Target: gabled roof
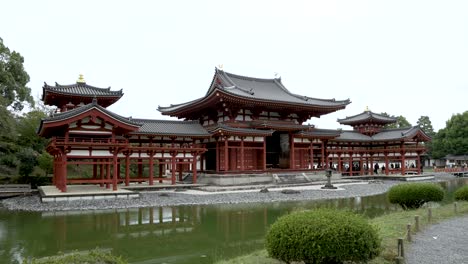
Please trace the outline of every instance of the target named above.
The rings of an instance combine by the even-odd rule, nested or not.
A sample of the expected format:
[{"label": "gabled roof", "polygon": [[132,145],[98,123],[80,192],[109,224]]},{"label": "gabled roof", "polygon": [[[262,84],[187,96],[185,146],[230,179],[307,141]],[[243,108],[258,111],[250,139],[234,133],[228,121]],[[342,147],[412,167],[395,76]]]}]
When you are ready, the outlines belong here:
[{"label": "gabled roof", "polygon": [[268,128],[276,130],[288,131],[307,130],[313,128],[313,125],[303,125],[291,122],[292,121],[271,120],[252,120],[254,121],[250,121],[250,126],[253,128],[264,128],[262,129]]},{"label": "gabled roof", "polygon": [[69,101],[73,101],[73,98],[79,97],[85,104],[90,103],[93,98],[106,98],[106,100],[99,100],[99,102],[102,106],[106,107],[120,99],[123,95],[122,89],[115,91],[110,90],[112,87],[104,88],[100,88],[86,84],[85,82],[78,82],[74,84],[66,85],[61,85],[55,82],[55,86],[49,85],[44,82],[42,98],[45,104],[50,105],[58,105],[60,100],[68,102]]},{"label": "gabled roof", "polygon": [[138,131],[133,132],[130,134],[162,135],[160,136],[181,136],[204,137],[210,137],[210,133],[202,126],[196,121],[189,121],[167,120],[138,119],[134,119],[134,121],[139,123],[141,126]]},{"label": "gabled roof", "polygon": [[351,141],[368,142],[372,142],[376,141],[377,142],[399,140],[410,140],[417,137],[423,141],[428,141],[432,139],[426,134],[424,132],[418,125],[413,127],[406,128],[388,129],[384,130],[372,136],[365,135],[360,133],[356,131],[344,131],[334,140],[339,141]]},{"label": "gabled roof", "polygon": [[315,138],[328,139],[332,139],[338,137],[342,133],[341,130],[323,129],[322,129],[315,128],[308,131],[300,131],[294,134],[296,135],[296,136],[308,138]]},{"label": "gabled roof", "polygon": [[123,125],[132,130],[135,130],[142,125],[129,118],[123,117],[110,111],[103,107],[97,104],[97,100],[95,98],[92,103],[67,111],[60,113],[56,113],[49,117],[42,119],[39,127],[37,131],[38,135],[42,135],[45,133],[44,129],[48,126],[56,126],[68,121],[72,122],[72,120],[90,111],[96,110]]},{"label": "gabled roof", "polygon": [[240,135],[259,136],[270,136],[273,134],[274,130],[265,130],[246,128],[231,127],[222,123],[218,123],[217,125],[213,127],[207,128],[210,133],[213,134],[217,134],[236,135]]},{"label": "gabled roof", "polygon": [[359,114],[341,119],[336,120],[341,124],[348,125],[352,125],[352,126],[356,125],[373,123],[385,125],[386,124],[394,123],[398,120],[397,119],[393,117],[389,117],[369,111],[368,110]]},{"label": "gabled roof", "polygon": [[208,102],[211,97],[218,96],[222,93],[225,96],[231,97],[236,100],[243,100],[249,103],[271,103],[286,106],[305,109],[309,111],[317,110],[321,110],[318,116],[322,114],[333,112],[340,109],[344,109],[350,102],[349,99],[340,101],[333,99],[319,99],[295,94],[286,89],[282,83],[280,78],[265,79],[249,77],[232,74],[216,68],[212,82],[205,96],[195,100],[180,104],[163,107],[159,106],[158,109],[161,113],[171,115],[178,115],[185,111],[189,111],[195,106]]}]

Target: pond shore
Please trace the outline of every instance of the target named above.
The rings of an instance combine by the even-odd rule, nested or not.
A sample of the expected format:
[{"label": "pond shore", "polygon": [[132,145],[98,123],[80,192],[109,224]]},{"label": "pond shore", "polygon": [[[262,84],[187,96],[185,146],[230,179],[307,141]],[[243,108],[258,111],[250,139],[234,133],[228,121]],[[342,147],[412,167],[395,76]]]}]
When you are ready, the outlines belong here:
[{"label": "pond shore", "polygon": [[[184,192],[179,192],[172,190],[165,190],[140,193],[140,198],[132,199],[88,200],[47,203],[42,203],[38,195],[11,198],[0,201],[1,205],[9,210],[36,211],[56,211],[79,210],[92,210],[111,209],[134,208],[164,206],[195,205],[226,204],[255,203],[266,203],[286,201],[298,201],[330,199],[377,195],[387,192],[390,187],[403,182],[387,181],[371,181],[369,182],[362,182],[342,184],[334,184],[339,188],[336,190],[322,190],[320,185],[311,185],[291,187],[286,187],[274,189],[270,188],[268,192],[260,192],[261,185],[258,189],[238,191],[207,192],[192,190],[188,190]],[[447,180],[454,177],[446,174],[442,174],[436,176],[436,181]],[[298,193],[282,193],[281,190],[284,189],[298,190]]]}]

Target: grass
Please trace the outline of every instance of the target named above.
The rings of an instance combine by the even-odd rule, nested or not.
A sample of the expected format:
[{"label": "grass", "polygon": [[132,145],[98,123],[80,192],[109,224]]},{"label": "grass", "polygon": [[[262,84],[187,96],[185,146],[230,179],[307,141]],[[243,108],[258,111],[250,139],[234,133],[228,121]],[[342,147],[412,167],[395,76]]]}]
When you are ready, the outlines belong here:
[{"label": "grass", "polygon": [[44,257],[45,258],[25,260],[24,261],[25,264],[127,264],[128,262],[121,258],[113,255],[108,250],[96,249],[84,252],[75,252],[64,254],[60,254],[56,256]]},{"label": "grass", "polygon": [[[419,215],[419,226],[421,230],[433,224],[461,215],[468,214],[468,202],[457,202],[457,213],[455,213],[454,207],[454,203],[444,205],[440,205],[433,203],[420,209],[403,211],[386,214],[369,220],[371,224],[375,225],[379,230],[380,237],[382,238],[382,245],[383,249],[380,256],[368,263],[373,264],[386,264],[395,263],[395,258],[397,255],[397,238],[405,238],[405,251],[408,247],[408,242],[406,242],[407,230],[407,224],[412,224],[412,235],[417,234],[414,229],[415,221],[415,216]],[[222,260],[215,263],[217,264],[280,264],[281,262],[268,257],[267,250],[263,249],[247,255],[227,260]],[[429,207],[432,211],[432,217],[430,222],[428,218]]]}]

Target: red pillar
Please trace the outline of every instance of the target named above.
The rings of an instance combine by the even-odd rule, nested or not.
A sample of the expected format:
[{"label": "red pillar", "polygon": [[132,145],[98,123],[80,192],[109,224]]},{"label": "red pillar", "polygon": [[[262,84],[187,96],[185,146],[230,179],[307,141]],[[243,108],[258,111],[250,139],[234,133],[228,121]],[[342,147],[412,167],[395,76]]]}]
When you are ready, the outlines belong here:
[{"label": "red pillar", "polygon": [[106,159],[106,164],[107,162],[106,167],[106,187],[107,189],[110,188],[110,183],[109,185],[110,177],[110,160],[108,159]]},{"label": "red pillar", "polygon": [[174,152],[170,155],[172,156],[171,158],[172,168],[171,173],[172,171],[171,178],[171,184],[174,185],[176,184],[176,155],[178,155]]},{"label": "red pillar", "polygon": [[388,153],[384,153],[385,159],[385,174],[388,175],[389,175],[389,166]]},{"label": "red pillar", "polygon": [[295,163],[295,154],[294,141],[294,137],[291,133],[290,136],[290,169],[294,169],[296,168]]},{"label": "red pillar", "polygon": [[370,166],[368,168],[369,172],[370,170],[370,175],[373,175],[374,174],[374,170],[373,157],[371,153],[370,158]]},{"label": "red pillar", "polygon": [[226,135],[224,142],[224,159],[225,171],[228,171],[229,169],[229,159],[228,142],[228,138]]},{"label": "red pillar", "polygon": [[[99,167],[100,165],[100,179],[103,180],[104,178],[104,168],[103,159],[100,159],[99,162],[100,162]],[[103,187],[104,186],[102,182],[100,183],[100,187]]]},{"label": "red pillar", "polygon": [[400,149],[401,151],[400,150],[401,160],[401,175],[405,175],[406,171],[405,160],[406,153],[405,151],[404,144],[402,141]]},{"label": "red pillar", "polygon": [[421,169],[422,165],[421,163],[420,152],[417,152],[417,162],[416,160],[417,172],[419,174],[421,174]]},{"label": "red pillar", "polygon": [[115,153],[113,155],[113,168],[112,187],[113,191],[115,191],[117,190],[117,186],[118,168],[117,155],[117,151],[115,151]]},{"label": "red pillar", "polygon": [[217,139],[216,144],[215,150],[216,154],[216,172],[218,173],[220,170],[220,145]]},{"label": "red pillar", "polygon": [[193,156],[192,167],[193,182],[191,183],[196,184],[197,182],[197,153],[193,153],[192,156]]},{"label": "red pillar", "polygon": [[262,170],[265,171],[266,171],[266,137],[264,137],[263,140],[263,159]]},{"label": "red pillar", "polygon": [[127,154],[125,160],[126,165],[125,168],[125,186],[129,186],[130,176],[129,177],[130,161],[130,156],[131,155]]},{"label": "red pillar", "polygon": [[183,168],[183,164],[180,164],[176,167],[178,167],[178,171],[179,181],[182,181],[183,179],[182,174]]},{"label": "red pillar", "polygon": [[138,169],[137,170],[138,178],[141,178],[143,175],[143,166],[142,161],[143,163],[142,159],[138,159],[138,166],[137,164]]},{"label": "red pillar", "polygon": [[241,144],[240,142],[241,146],[240,144],[241,148],[240,150],[241,152],[240,154],[241,158],[240,166],[241,171],[244,171],[245,167],[244,169],[244,137],[241,137]]},{"label": "red pillar", "polygon": [[314,167],[313,156],[313,142],[312,144],[313,139],[309,139],[311,140],[309,152],[310,152],[309,154],[310,158],[309,156],[310,160],[310,168],[312,171]]},{"label": "red pillar", "polygon": [[325,160],[324,161],[325,156],[324,158],[325,154],[324,143],[322,140],[321,145],[321,166],[323,170],[324,168],[325,170],[326,166],[324,166]]},{"label": "red pillar", "polygon": [[153,185],[154,183],[153,162],[153,153],[149,153],[149,181],[149,185]]},{"label": "red pillar", "polygon": [[65,153],[63,153],[62,156],[62,167],[61,171],[62,181],[62,192],[66,192],[67,190],[67,157]]},{"label": "red pillar", "polygon": [[[165,166],[165,164],[161,164],[161,160],[159,163],[159,178],[160,178],[162,178],[163,174],[163,166]],[[162,180],[160,179],[159,182],[160,183],[162,183]]]},{"label": "red pillar", "polygon": [[97,164],[95,163],[96,161],[97,160],[93,159],[93,179],[97,179]]}]

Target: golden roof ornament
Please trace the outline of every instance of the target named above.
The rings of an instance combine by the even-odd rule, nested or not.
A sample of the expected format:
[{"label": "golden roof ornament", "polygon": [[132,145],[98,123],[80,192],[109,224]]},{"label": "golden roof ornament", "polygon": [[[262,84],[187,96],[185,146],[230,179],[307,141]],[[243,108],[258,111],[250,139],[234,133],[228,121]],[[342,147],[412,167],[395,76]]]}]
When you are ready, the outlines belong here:
[{"label": "golden roof ornament", "polygon": [[85,78],[84,80],[83,74],[79,74],[79,79],[78,77],[77,83],[86,83]]},{"label": "golden roof ornament", "polygon": [[220,64],[216,67],[220,70],[223,70],[223,64]]},{"label": "golden roof ornament", "polygon": [[366,105],[365,112],[370,112],[368,105],[367,107]]}]

